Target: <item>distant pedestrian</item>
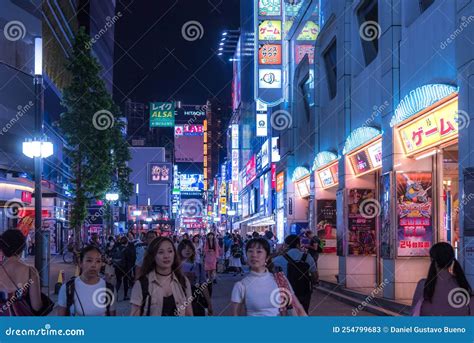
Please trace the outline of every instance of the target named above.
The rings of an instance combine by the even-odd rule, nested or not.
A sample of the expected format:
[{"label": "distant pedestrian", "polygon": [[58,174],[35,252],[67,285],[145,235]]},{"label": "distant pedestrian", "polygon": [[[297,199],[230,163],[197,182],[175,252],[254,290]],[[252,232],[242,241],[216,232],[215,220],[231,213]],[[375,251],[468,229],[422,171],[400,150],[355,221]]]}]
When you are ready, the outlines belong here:
[{"label": "distant pedestrian", "polygon": [[181,265],[183,273],[188,279],[191,285],[193,309],[193,316],[205,316],[207,308],[208,316],[213,314],[212,304],[208,288],[209,284],[202,264],[196,260],[196,252],[194,244],[189,240],[183,239],[178,246],[178,254],[181,260]]},{"label": "distant pedestrian", "polygon": [[43,305],[41,298],[40,282],[38,271],[33,267],[27,265],[21,261],[21,256],[26,247],[26,241],[25,237],[20,230],[14,229],[7,229],[0,237],[0,249],[5,258],[0,264],[0,316],[34,316],[36,311],[40,311]]},{"label": "distant pedestrian", "polygon": [[290,310],[295,316],[306,316],[306,313],[296,297],[290,284],[282,272],[272,273],[272,264],[269,243],[263,238],[252,238],[247,244],[245,248],[248,259],[248,264],[250,268],[250,273],[240,281],[236,282],[233,288],[231,297],[232,309],[233,316],[245,315],[250,316],[286,316],[290,314]]},{"label": "distant pedestrian", "polygon": [[116,316],[116,293],[112,284],[99,277],[99,273],[102,263],[101,251],[95,246],[89,245],[81,250],[79,259],[80,273],[79,277],[74,278],[63,284],[59,292],[58,299],[58,316]]},{"label": "distant pedestrian", "polygon": [[235,276],[239,273],[243,276],[243,272],[241,260],[243,256],[242,248],[238,239],[236,237],[231,247],[231,255],[229,259],[229,268],[232,268],[234,271],[234,276]]},{"label": "distant pedestrian", "polygon": [[308,313],[310,304],[313,285],[316,281],[316,264],[313,258],[308,253],[301,251],[300,239],[298,235],[290,235],[285,238],[286,251],[273,259],[275,267],[280,268],[286,275],[299,301],[303,306],[306,312]]},{"label": "distant pedestrian", "polygon": [[450,244],[445,242],[441,242],[431,246],[430,253],[431,262],[427,277],[419,281],[413,297],[412,308],[412,314],[416,316],[474,316],[474,296],[470,285],[461,266],[455,257],[454,250]]},{"label": "distant pedestrian", "polygon": [[140,274],[141,276],[141,269],[146,251],[147,248],[156,237],[157,239],[157,235],[155,231],[149,231],[145,233],[144,241],[139,243],[135,246],[136,250],[135,272],[135,277],[137,280]]},{"label": "distant pedestrian", "polygon": [[211,232],[207,234],[204,250],[204,265],[207,276],[208,279],[215,283],[217,282],[215,278],[216,277],[217,259],[219,255],[219,245],[215,237],[214,233]]},{"label": "distant pedestrian", "polygon": [[133,286],[130,303],[131,303],[131,316],[193,316],[191,301],[191,286],[189,281],[183,274],[181,270],[180,261],[172,240],[166,237],[158,237],[150,244],[145,255],[140,276]]},{"label": "distant pedestrian", "polygon": [[123,283],[124,289],[124,300],[128,300],[128,290],[133,280],[131,275],[131,271],[134,266],[134,263],[131,248],[128,241],[127,237],[121,237],[118,243],[114,248],[112,254],[112,262],[115,269],[115,273],[117,281],[116,288],[118,294]]}]

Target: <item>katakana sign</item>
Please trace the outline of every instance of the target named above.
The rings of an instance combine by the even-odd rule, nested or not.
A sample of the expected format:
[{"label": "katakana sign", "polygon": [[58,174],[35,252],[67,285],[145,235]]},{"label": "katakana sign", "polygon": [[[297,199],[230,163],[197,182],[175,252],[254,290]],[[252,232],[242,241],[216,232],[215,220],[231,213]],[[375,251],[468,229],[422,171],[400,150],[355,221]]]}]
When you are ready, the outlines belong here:
[{"label": "katakana sign", "polygon": [[456,98],[446,104],[427,113],[404,125],[399,128],[399,133],[402,143],[406,155],[412,155],[426,149],[454,139],[458,136],[458,102]]},{"label": "katakana sign", "polygon": [[150,128],[157,127],[174,127],[175,123],[175,104],[172,102],[157,102],[153,103],[150,103]]}]

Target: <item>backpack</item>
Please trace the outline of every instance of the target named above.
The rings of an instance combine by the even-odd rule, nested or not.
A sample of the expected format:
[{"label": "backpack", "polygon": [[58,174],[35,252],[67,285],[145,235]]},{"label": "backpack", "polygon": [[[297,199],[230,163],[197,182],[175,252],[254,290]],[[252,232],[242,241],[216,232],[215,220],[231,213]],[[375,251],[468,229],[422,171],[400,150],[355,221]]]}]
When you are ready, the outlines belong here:
[{"label": "backpack", "polygon": [[[71,316],[70,308],[74,303],[74,294],[76,293],[75,288],[75,277],[72,277],[66,284],[66,316]],[[115,290],[114,286],[110,283],[106,282],[106,287],[107,291],[111,294],[115,294]],[[110,316],[110,304],[111,303],[107,302],[106,309],[106,316]]]},{"label": "backpack", "polygon": [[111,255],[112,257],[112,262],[114,266],[114,267],[118,267],[124,269],[126,268],[126,262],[125,249],[127,248],[122,245],[121,245],[114,247],[114,248]]},{"label": "backpack", "polygon": [[[142,275],[139,279],[140,284],[141,286],[142,298],[142,302],[140,308],[140,316],[150,316],[151,302],[149,290],[148,276],[146,275]],[[181,285],[182,289],[185,295],[186,295],[186,291],[185,286]],[[145,307],[147,307],[146,313],[145,311]]]},{"label": "backpack", "polygon": [[312,286],[310,270],[310,266],[308,262],[306,262],[307,257],[307,253],[304,253],[299,261],[294,260],[286,253],[282,256],[288,261],[287,270],[287,275],[291,285],[294,291],[295,295],[305,295],[312,292]]}]

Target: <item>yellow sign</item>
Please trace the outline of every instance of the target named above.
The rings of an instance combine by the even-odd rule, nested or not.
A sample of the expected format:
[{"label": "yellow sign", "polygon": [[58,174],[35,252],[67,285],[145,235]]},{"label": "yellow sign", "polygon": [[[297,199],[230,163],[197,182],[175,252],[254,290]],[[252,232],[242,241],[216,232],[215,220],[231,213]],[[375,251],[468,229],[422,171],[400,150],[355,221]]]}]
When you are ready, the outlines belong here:
[{"label": "yellow sign", "polygon": [[282,191],[284,187],[284,172],[279,172],[281,173],[277,174],[276,181],[276,192],[278,193]]},{"label": "yellow sign", "polygon": [[226,199],[225,197],[221,197],[220,200],[220,205],[221,209],[220,214],[226,214],[227,210],[226,212]]},{"label": "yellow sign", "polygon": [[280,20],[263,20],[259,25],[259,40],[281,40],[281,31],[282,29]]},{"label": "yellow sign", "polygon": [[297,38],[298,41],[315,41],[317,38],[319,31],[319,25],[312,21],[307,21]]},{"label": "yellow sign", "polygon": [[432,147],[451,140],[457,138],[458,134],[458,99],[457,97],[404,125],[399,128],[399,135],[406,155],[410,156]]}]

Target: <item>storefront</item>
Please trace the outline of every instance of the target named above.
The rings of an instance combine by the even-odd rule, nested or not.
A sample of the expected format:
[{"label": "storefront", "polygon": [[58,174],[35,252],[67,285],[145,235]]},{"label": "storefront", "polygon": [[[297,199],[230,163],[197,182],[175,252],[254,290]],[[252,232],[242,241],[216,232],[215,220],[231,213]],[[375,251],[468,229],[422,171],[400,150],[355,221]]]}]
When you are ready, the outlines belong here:
[{"label": "storefront", "polygon": [[381,210],[379,201],[380,185],[380,170],[382,166],[382,134],[378,129],[370,127],[362,127],[354,130],[346,140],[343,152],[344,156],[345,176],[344,188],[341,195],[344,199],[341,213],[344,213],[341,224],[345,229],[338,238],[338,255],[345,256],[345,273],[346,287],[365,293],[370,292],[374,286],[380,284],[382,275],[380,254],[379,233],[380,222],[379,215]]},{"label": "storefront", "polygon": [[292,175],[292,185],[294,197],[288,194],[288,213],[291,217],[291,222],[289,230],[289,234],[296,234],[298,235],[310,228],[309,227],[309,211],[311,188],[311,174],[309,170],[302,166],[298,166],[294,171]]},{"label": "storefront", "polygon": [[319,276],[321,280],[332,282],[336,281],[335,277],[339,271],[339,260],[337,255],[336,244],[337,230],[336,226],[337,222],[337,215],[336,197],[337,187],[339,183],[338,176],[338,163],[339,159],[335,153],[328,151],[324,151],[316,154],[313,164],[315,192],[315,201],[314,206],[316,233],[324,246],[323,251],[319,256],[318,266]]},{"label": "storefront", "polygon": [[[406,280],[403,286],[397,282],[395,288],[395,297],[402,300],[407,299],[413,291],[421,271],[426,272],[429,267],[429,250],[434,243],[441,241],[450,242],[458,254],[460,232],[459,219],[459,179],[458,128],[465,123],[458,112],[458,95],[456,87],[445,85],[426,85],[412,91],[399,105],[392,120],[394,148],[394,168],[393,178],[396,212],[394,217],[395,241],[396,245],[393,252],[396,257],[395,270],[395,280]],[[403,273],[398,271],[403,264]]]}]

